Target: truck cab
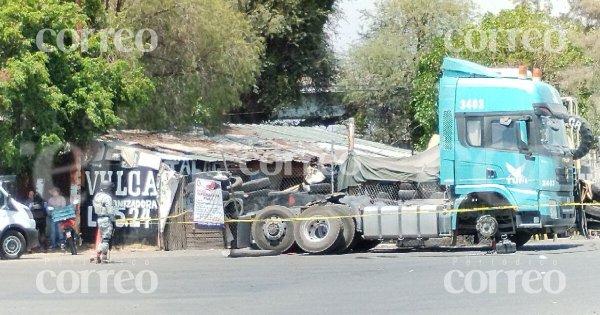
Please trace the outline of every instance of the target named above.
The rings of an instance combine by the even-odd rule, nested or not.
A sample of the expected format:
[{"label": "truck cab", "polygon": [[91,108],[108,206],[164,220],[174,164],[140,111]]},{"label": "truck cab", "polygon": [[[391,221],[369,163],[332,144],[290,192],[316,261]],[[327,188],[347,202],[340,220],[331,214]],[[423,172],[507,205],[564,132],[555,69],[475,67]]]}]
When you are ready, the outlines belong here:
[{"label": "truck cab", "polygon": [[35,221],[31,212],[28,207],[16,201],[5,189],[2,181],[0,181],[0,257],[3,259],[17,259],[28,250],[38,245],[38,233],[36,229]]},{"label": "truck cab", "polygon": [[515,235],[517,245],[536,233],[562,233],[575,224],[574,189],[576,181],[574,170],[574,155],[569,146],[565,121],[569,116],[556,89],[541,80],[541,72],[534,76],[525,69],[495,69],[458,59],[446,58],[443,63],[439,91],[440,173],[440,183],[449,187],[454,197],[454,209],[482,209],[478,211],[456,212],[453,218],[453,227],[461,234],[478,231],[482,224],[479,220],[484,216],[491,216],[497,221],[496,234]]}]

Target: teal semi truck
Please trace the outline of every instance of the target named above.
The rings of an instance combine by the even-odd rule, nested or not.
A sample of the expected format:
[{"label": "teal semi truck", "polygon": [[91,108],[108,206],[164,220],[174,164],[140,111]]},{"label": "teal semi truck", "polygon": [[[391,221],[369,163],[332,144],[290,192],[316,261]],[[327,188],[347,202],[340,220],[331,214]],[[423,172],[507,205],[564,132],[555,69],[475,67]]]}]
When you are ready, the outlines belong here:
[{"label": "teal semi truck", "polygon": [[[240,214],[242,218],[255,219],[245,227],[251,236],[244,241],[243,224],[239,224],[238,237],[242,245],[252,240],[259,249],[281,251],[289,249],[295,242],[305,251],[318,254],[371,248],[383,240],[404,240],[473,235],[477,238],[508,239],[520,246],[526,243],[534,233],[563,233],[575,225],[578,188],[574,161],[588,154],[594,139],[586,121],[568,113],[557,90],[541,80],[541,72],[535,68],[532,74],[523,67],[516,69],[493,69],[460,59],[446,58],[443,63],[439,87],[438,111],[439,145],[415,156],[399,160],[367,158],[350,154],[346,162],[339,167],[336,189],[340,192],[301,206],[273,203],[260,211]],[[361,189],[373,183],[395,188],[386,192]],[[579,140],[575,144],[569,136],[570,129],[577,131]],[[298,193],[289,193],[297,195],[278,200],[296,200]]]}]

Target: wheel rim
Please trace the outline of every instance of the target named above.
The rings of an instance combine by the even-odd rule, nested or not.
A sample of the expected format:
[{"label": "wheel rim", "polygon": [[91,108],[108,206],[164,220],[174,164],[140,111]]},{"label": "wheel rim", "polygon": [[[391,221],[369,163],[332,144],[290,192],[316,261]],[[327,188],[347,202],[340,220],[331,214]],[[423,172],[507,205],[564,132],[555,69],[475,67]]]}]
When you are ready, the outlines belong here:
[{"label": "wheel rim", "polygon": [[270,218],[263,226],[263,233],[266,239],[270,241],[278,241],[282,239],[285,234],[286,230],[286,224],[282,221],[280,217],[275,216]]},{"label": "wheel rim", "polygon": [[306,240],[313,242],[319,242],[325,238],[326,238],[329,233],[330,229],[330,225],[328,220],[324,219],[318,219],[314,220],[308,221],[304,223],[303,233]]},{"label": "wheel rim", "polygon": [[4,240],[3,245],[3,249],[6,254],[11,255],[17,255],[21,250],[22,245],[20,240],[15,236],[9,236]]}]

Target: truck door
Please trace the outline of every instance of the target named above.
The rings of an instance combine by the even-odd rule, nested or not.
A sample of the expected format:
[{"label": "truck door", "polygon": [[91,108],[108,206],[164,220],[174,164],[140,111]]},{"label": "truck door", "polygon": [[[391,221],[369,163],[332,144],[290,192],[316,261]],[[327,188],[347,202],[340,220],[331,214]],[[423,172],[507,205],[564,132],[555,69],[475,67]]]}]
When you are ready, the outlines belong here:
[{"label": "truck door", "polygon": [[495,184],[505,186],[514,196],[520,205],[537,205],[537,190],[539,186],[538,173],[538,159],[531,150],[529,144],[532,132],[531,127],[533,126],[531,120],[521,114],[506,116],[491,116],[485,117],[485,130],[484,134],[486,151],[486,176],[489,184]]},{"label": "truck door", "polygon": [[482,114],[462,113],[457,114],[458,143],[455,149],[455,163],[456,167],[455,178],[457,185],[474,185],[486,183],[486,150],[484,144],[483,132],[484,128],[484,117]]}]

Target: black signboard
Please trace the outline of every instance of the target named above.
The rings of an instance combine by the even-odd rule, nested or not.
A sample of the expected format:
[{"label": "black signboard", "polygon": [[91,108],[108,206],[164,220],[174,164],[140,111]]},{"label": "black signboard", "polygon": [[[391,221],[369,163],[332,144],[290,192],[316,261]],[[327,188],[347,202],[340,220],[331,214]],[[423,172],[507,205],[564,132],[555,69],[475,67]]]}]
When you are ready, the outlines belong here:
[{"label": "black signboard", "polygon": [[86,240],[95,241],[97,226],[92,203],[93,197],[99,190],[100,184],[105,181],[109,181],[113,183],[114,204],[118,211],[117,219],[128,219],[126,220],[117,220],[114,239],[117,244],[132,243],[156,244],[158,227],[156,219],[158,218],[158,186],[157,171],[146,167],[125,168],[118,162],[106,162],[98,164],[92,163],[86,168],[82,177],[84,183],[82,191],[83,196],[81,209],[82,231]]}]

